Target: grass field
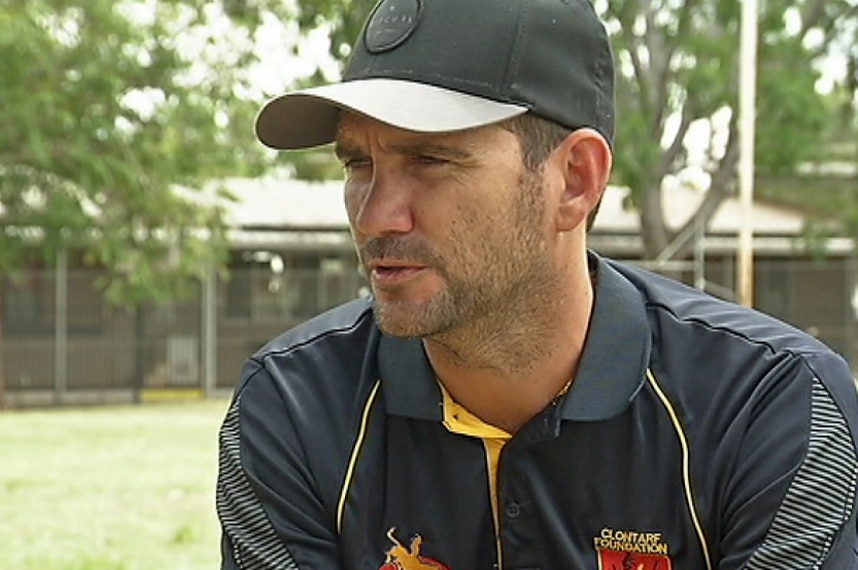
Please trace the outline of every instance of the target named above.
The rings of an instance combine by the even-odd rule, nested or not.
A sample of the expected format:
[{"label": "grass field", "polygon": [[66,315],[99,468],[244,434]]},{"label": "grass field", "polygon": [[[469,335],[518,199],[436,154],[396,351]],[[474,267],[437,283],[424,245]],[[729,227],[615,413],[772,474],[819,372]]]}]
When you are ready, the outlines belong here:
[{"label": "grass field", "polygon": [[214,489],[217,459],[217,431],[228,402],[218,401],[64,410],[0,412],[0,570],[213,570],[219,563],[219,531],[214,510]]}]

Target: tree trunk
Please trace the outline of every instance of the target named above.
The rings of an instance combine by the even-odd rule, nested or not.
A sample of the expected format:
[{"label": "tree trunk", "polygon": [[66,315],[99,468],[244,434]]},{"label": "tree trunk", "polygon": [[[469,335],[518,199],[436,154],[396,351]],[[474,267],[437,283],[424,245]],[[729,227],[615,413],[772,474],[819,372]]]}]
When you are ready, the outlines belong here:
[{"label": "tree trunk", "polygon": [[643,258],[647,260],[654,260],[666,248],[670,240],[664,217],[661,189],[656,186],[640,193],[639,213],[641,232],[641,237],[643,244]]}]

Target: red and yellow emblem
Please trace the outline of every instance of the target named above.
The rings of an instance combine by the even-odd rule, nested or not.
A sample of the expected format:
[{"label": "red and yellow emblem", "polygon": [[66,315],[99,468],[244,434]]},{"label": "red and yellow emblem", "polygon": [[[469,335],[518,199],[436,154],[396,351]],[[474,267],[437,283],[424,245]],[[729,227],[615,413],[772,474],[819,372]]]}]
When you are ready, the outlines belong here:
[{"label": "red and yellow emblem", "polygon": [[599,536],[594,538],[594,545],[597,552],[599,570],[672,570],[672,563],[670,558],[668,545],[663,542],[661,533],[618,530],[606,528],[601,531]]},{"label": "red and yellow emblem", "polygon": [[624,552],[620,552],[608,550],[599,550],[599,570],[671,570],[672,566],[669,558],[661,555],[653,555]]},{"label": "red and yellow emblem", "polygon": [[421,555],[420,551],[422,543],[422,537],[418,534],[412,535],[408,549],[398,541],[394,534],[396,528],[392,528],[387,531],[387,536],[393,545],[386,553],[385,563],[378,570],[449,570],[446,566],[435,560]]}]

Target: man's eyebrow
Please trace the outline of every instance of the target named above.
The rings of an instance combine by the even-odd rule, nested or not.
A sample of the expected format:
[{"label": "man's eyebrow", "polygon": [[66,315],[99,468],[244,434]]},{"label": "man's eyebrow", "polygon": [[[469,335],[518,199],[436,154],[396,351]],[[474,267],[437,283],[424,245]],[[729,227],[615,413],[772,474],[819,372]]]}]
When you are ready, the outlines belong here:
[{"label": "man's eyebrow", "polygon": [[[413,142],[396,143],[390,146],[390,150],[406,156],[419,156],[426,155],[449,159],[465,161],[474,159],[475,155],[466,148],[433,142],[417,141]],[[366,152],[357,144],[349,140],[341,139],[334,142],[334,153],[341,161],[348,159],[365,156]]]},{"label": "man's eyebrow", "polygon": [[336,140],[334,144],[334,152],[338,159],[342,161],[344,160],[361,156],[365,154],[363,150],[359,148],[359,146],[349,141],[343,140]]},{"label": "man's eyebrow", "polygon": [[417,156],[426,155],[465,161],[473,159],[474,155],[465,148],[432,142],[418,141],[420,142],[394,144],[390,148],[398,153],[410,156]]}]

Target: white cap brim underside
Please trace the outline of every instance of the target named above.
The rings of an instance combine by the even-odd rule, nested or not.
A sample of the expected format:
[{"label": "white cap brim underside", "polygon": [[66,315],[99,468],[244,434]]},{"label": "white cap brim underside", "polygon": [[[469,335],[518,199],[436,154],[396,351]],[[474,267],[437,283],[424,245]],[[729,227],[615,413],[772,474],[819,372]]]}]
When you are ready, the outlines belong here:
[{"label": "white cap brim underside", "polygon": [[302,90],[283,95],[268,102],[257,117],[256,132],[260,140],[269,147],[280,149],[297,149],[321,145],[334,141],[340,110],[345,109],[403,129],[421,132],[450,132],[496,123],[525,113],[528,109],[524,106],[498,102],[426,84],[394,79],[374,78],[350,81]]}]

